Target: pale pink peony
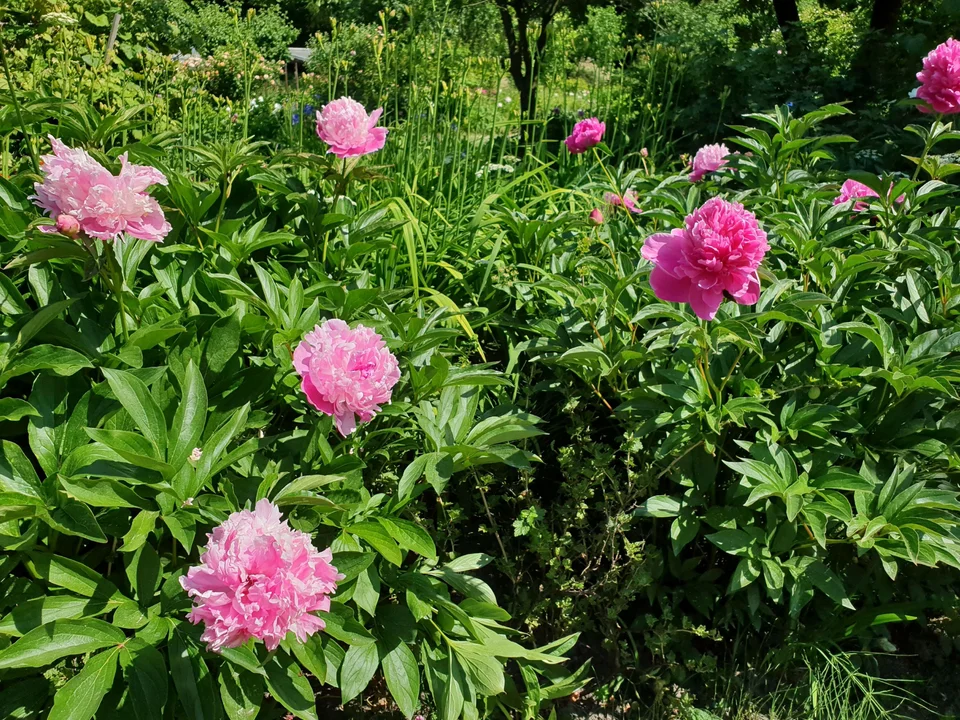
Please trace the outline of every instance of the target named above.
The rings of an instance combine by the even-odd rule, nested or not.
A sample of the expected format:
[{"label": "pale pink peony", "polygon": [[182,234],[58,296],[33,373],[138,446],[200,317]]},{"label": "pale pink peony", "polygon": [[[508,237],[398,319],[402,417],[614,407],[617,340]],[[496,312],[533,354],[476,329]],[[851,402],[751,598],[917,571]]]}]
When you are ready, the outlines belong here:
[{"label": "pale pink peony", "polygon": [[[865,198],[880,197],[878,193],[873,190],[868,186],[853,179],[848,179],[842,185],[839,195],[834,199],[833,204],[837,205],[854,200],[858,200],[854,205],[853,208],[856,212],[861,212],[869,208],[868,202],[858,201],[859,198]],[[896,200],[897,204],[905,201],[905,195],[901,195]],[[890,192],[893,188],[893,184],[891,183]]]},{"label": "pale pink peony", "polygon": [[599,208],[595,208],[589,215],[589,221],[593,224],[598,226],[604,224],[604,217],[602,212]]},{"label": "pale pink peony", "polygon": [[368,115],[362,104],[350,98],[342,97],[325,105],[317,114],[317,133],[321,140],[330,146],[328,152],[342,158],[360,156],[375,152],[384,147],[388,129],[375,126],[383,112],[382,107]]},{"label": "pale pink peony", "polygon": [[948,114],[960,113],[960,42],[950,38],[925,56],[923,63],[923,70],[916,75],[917,79],[921,84],[915,96],[927,102],[930,107],[920,106],[921,111],[928,112],[931,108],[935,113]]},{"label": "pale pink peony", "polygon": [[204,623],[204,631],[201,637],[213,652],[242,645],[252,638],[262,640],[268,650],[273,651],[291,630],[301,642],[326,626],[313,612],[330,610],[330,595],[336,592],[337,581],[344,578],[332,564],[332,553],[330,548],[318,553],[308,534],[291,528],[281,518],[280,510],[267,499],[261,499],[253,511],[246,510],[233,513],[208,536],[207,548],[200,558],[201,564],[190,568],[186,575],[180,577],[180,584],[194,600],[194,607],[187,617],[194,624]]},{"label": "pale pink peony", "polygon": [[714,197],[685,219],[685,227],[675,229],[669,234],[657,234],[646,238],[641,255],[655,264],[650,276],[650,284],[658,298],[665,301],[689,303],[697,316],[712,321],[725,296],[745,305],[756,303],[760,293],[758,268],[769,247],[765,233],[759,226],[755,217],[741,205]]},{"label": "pale pink peony", "polygon": [[160,171],[152,167],[129,164],[126,153],[120,156],[121,172],[116,177],[81,148],[69,148],[58,139],[50,137],[54,153],[42,157],[43,182],[34,184],[36,195],[30,197],[57,222],[56,228],[47,225],[46,232],[58,231],[81,232],[90,237],[105,240],[118,239],[125,233],[133,237],[154,242],[161,242],[171,229],[158,202],[145,192],[153,184],[167,185],[167,179]]},{"label": "pale pink peony", "polygon": [[609,192],[604,195],[605,202],[614,207],[622,207],[633,213],[638,214],[642,212],[636,205],[638,198],[636,191],[632,189],[627,189],[622,196]]},{"label": "pale pink peony", "polygon": [[713,144],[700,147],[691,163],[692,170],[689,179],[692,182],[698,182],[707,174],[716,171],[728,162],[726,159],[730,153],[726,146],[722,144]]},{"label": "pale pink peony", "polygon": [[594,117],[592,117],[576,123],[571,134],[565,139],[565,143],[571,154],[580,154],[597,145],[601,142],[605,131],[605,124]]},{"label": "pale pink peony", "polygon": [[380,335],[362,324],[351,330],[348,324],[338,319],[330,319],[306,334],[296,349],[293,358],[295,368],[302,378],[302,388],[309,402],[318,410],[334,417],[336,426],[341,435],[345,437],[355,430],[358,416],[362,423],[372,420],[382,404],[390,402],[393,387],[400,378],[399,366],[396,358],[386,347]]}]

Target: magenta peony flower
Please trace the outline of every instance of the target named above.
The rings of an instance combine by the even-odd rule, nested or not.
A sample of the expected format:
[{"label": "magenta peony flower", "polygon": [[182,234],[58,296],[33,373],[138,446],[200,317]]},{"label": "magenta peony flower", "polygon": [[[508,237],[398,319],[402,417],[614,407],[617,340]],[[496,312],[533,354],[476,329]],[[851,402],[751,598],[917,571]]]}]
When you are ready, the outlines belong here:
[{"label": "magenta peony flower", "polygon": [[701,147],[697,152],[691,164],[692,169],[689,179],[692,182],[698,182],[707,174],[716,171],[728,162],[726,159],[730,153],[726,146],[722,144],[714,144]]},{"label": "magenta peony flower", "polygon": [[915,75],[921,84],[915,96],[929,104],[930,108],[921,106],[921,111],[928,112],[931,107],[935,113],[948,114],[960,113],[960,42],[950,38],[925,56],[923,63],[923,70]]},{"label": "magenta peony flower", "polygon": [[392,389],[401,376],[396,357],[387,349],[380,335],[362,324],[351,330],[343,320],[330,319],[306,334],[294,353],[293,360],[295,368],[302,378],[302,389],[310,403],[321,412],[334,417],[336,426],[341,435],[345,437],[355,430],[357,417],[363,422],[371,421],[382,404],[390,402]]},{"label": "magenta peony flower", "polygon": [[[110,240],[119,238],[125,233],[133,237],[159,243],[172,230],[160,206],[146,191],[153,184],[167,185],[167,179],[160,171],[152,167],[128,164],[126,152],[120,156],[121,172],[116,177],[81,148],[69,148],[59,140],[50,136],[54,153],[42,157],[43,182],[34,184],[36,195],[30,197],[57,222],[58,231],[83,232],[89,237]],[[53,232],[55,228],[49,225],[44,231]]]},{"label": "magenta peony flower", "polygon": [[757,269],[769,247],[766,236],[754,216],[741,205],[714,197],[685,219],[685,227],[672,230],[670,234],[656,234],[647,238],[641,254],[656,265],[650,275],[650,283],[657,297],[665,302],[688,302],[698,317],[712,321],[725,295],[741,304],[754,304],[759,297],[760,287]]},{"label": "magenta peony flower", "polygon": [[635,205],[638,198],[636,191],[632,189],[627,189],[622,196],[609,192],[604,195],[604,199],[611,207],[623,207],[633,213],[639,214],[643,212]]},{"label": "magenta peony flower", "polygon": [[[834,199],[833,204],[837,205],[861,198],[876,197],[880,197],[879,194],[866,185],[857,181],[852,179],[848,179],[842,185],[839,195]],[[857,201],[852,208],[857,212],[862,212],[870,207],[867,202]],[[901,195],[896,200],[897,204],[905,201],[905,195]],[[890,191],[892,191],[893,185],[891,182]]]},{"label": "magenta peony flower", "polygon": [[571,134],[565,139],[565,143],[571,154],[580,154],[597,145],[601,142],[605,131],[605,124],[594,117],[592,117],[576,123]]},{"label": "magenta peony flower", "polygon": [[388,129],[375,126],[384,109],[380,108],[369,115],[360,103],[350,98],[342,97],[325,105],[317,114],[317,133],[321,140],[330,146],[327,153],[333,153],[340,158],[360,156],[375,152],[384,147]]},{"label": "magenta peony flower", "polygon": [[267,499],[261,499],[253,511],[246,510],[233,513],[208,536],[208,544],[200,559],[201,563],[180,577],[180,584],[194,600],[194,607],[187,617],[194,624],[204,623],[203,639],[211,651],[219,652],[224,648],[238,647],[252,638],[262,640],[269,651],[273,651],[291,630],[301,642],[325,627],[324,621],[311,613],[330,610],[330,594],[335,593],[337,581],[344,578],[332,564],[332,553],[330,548],[318,553],[308,534],[290,528],[281,518],[280,510]]},{"label": "magenta peony flower", "polygon": [[602,212],[599,208],[595,208],[589,215],[589,221],[594,225],[598,226],[604,224],[604,217]]}]

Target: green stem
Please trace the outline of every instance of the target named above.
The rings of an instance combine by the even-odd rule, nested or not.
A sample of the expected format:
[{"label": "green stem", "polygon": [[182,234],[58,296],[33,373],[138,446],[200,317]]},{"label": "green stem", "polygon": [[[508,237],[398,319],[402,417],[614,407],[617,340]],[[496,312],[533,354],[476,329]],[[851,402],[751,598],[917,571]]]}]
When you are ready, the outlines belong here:
[{"label": "green stem", "polygon": [[[19,100],[15,91],[13,81],[6,54],[5,43],[0,36],[0,60],[2,64],[12,102],[14,107],[18,122],[30,155],[35,174],[40,174],[40,167],[39,160],[24,121]],[[0,29],[2,29],[2,24],[0,24]]]},{"label": "green stem", "polygon": [[[923,152],[911,179],[915,182],[917,180],[930,151],[933,145],[933,141],[935,138],[933,129],[926,138]],[[934,121],[934,128],[936,128],[939,123],[939,116]]]}]

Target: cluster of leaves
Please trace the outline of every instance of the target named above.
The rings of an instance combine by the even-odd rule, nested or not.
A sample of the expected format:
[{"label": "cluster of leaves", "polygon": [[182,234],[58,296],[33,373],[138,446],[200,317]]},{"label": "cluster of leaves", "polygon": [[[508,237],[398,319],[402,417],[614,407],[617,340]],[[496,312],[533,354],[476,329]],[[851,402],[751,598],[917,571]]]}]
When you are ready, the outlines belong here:
[{"label": "cluster of leaves", "polygon": [[[37,215],[25,195],[30,176],[0,181],[0,308],[0,427],[4,436],[0,460],[3,596],[0,629],[3,715],[82,719],[128,711],[138,717],[247,718],[285,711],[302,718],[318,718],[316,694],[324,687],[339,688],[334,705],[385,691],[408,717],[427,703],[443,718],[486,716],[497,708],[526,717],[586,684],[589,667],[573,673],[562,664],[576,637],[563,638],[535,650],[511,628],[491,586],[472,573],[489,563],[489,555],[439,552],[428,528],[438,520],[430,495],[443,492],[450,478],[482,464],[529,468],[534,456],[513,443],[539,434],[537,418],[504,403],[488,391],[507,381],[488,366],[451,365],[472,343],[464,326],[399,280],[393,288],[371,274],[385,253],[393,255],[393,276],[405,264],[395,245],[415,240],[393,204],[357,210],[347,201],[330,207],[284,169],[285,157],[266,170],[256,143],[191,149],[193,176],[184,176],[162,163],[162,144],[146,137],[130,154],[163,167],[170,184],[161,194],[175,228],[162,246],[136,241],[83,244],[36,231]],[[280,505],[294,527],[315,534],[317,546],[332,546],[335,566],[344,574],[323,634],[304,644],[289,640],[274,654],[252,644],[216,655],[204,650],[198,629],[184,620],[190,603],[178,580],[195,561],[206,531],[261,497]],[[405,373],[392,404],[368,430],[337,442],[328,419],[305,404],[290,351],[315,324],[332,315],[376,327],[400,359]],[[71,142],[110,145],[118,132],[111,116],[89,133],[70,127]],[[329,172],[324,158],[299,158],[318,186]],[[379,669],[385,685],[370,686]]]}]

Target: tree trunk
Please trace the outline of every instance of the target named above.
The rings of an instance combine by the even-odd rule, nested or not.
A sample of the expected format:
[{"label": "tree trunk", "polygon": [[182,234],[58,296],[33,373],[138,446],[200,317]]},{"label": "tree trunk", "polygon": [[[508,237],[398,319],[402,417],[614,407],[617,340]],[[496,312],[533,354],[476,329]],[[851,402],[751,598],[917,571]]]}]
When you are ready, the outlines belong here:
[{"label": "tree trunk", "polygon": [[902,0],[875,0],[872,11],[870,25],[871,30],[889,34],[894,30],[899,19],[902,6]]},{"label": "tree trunk", "polygon": [[532,137],[532,129],[531,122],[535,117],[537,102],[537,93],[540,68],[546,46],[548,29],[556,10],[556,2],[540,19],[540,33],[533,49],[531,49],[528,36],[529,18],[522,3],[515,3],[516,27],[505,0],[499,0],[497,4],[504,30],[510,64],[509,71],[518,92],[522,119],[519,149],[521,156]]},{"label": "tree trunk", "polygon": [[788,49],[806,49],[806,36],[801,25],[797,0],[773,0],[773,5],[777,21]]}]

